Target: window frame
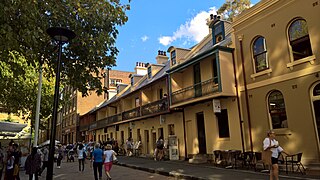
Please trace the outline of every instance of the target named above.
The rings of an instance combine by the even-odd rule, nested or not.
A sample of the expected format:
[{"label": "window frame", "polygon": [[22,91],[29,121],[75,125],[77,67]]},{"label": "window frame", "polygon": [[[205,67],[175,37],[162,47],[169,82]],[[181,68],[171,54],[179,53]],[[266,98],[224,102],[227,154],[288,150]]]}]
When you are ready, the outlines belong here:
[{"label": "window frame", "polygon": [[[271,68],[270,67],[268,59],[267,46],[266,39],[262,36],[257,36],[253,39],[251,47],[252,52],[252,56],[254,69],[254,73],[259,73],[267,70]],[[263,50],[256,53],[255,53],[255,46],[260,38],[263,42]],[[260,69],[258,67],[258,57],[262,55],[264,55],[265,67]],[[260,49],[258,48],[256,48],[256,49]]]},{"label": "window frame", "polygon": [[174,51],[171,51],[170,55],[171,59],[171,64],[174,65],[176,64],[176,50],[172,50]]},{"label": "window frame", "polygon": [[[285,129],[289,127],[288,124],[288,120],[286,106],[285,99],[283,93],[279,90],[275,89],[271,91],[270,91],[267,96],[267,106],[269,115],[269,119],[271,127],[271,129]],[[280,104],[280,106],[278,109],[280,109],[277,113],[276,109],[277,110],[276,108],[271,108],[272,105],[276,106],[277,105],[273,103],[277,103],[276,100],[279,103],[283,103],[283,105]],[[271,95],[273,95],[273,93],[277,96],[281,95],[282,97],[282,99],[274,99],[272,102],[271,99]],[[275,124],[275,121],[280,121],[279,123]],[[275,93],[279,93],[277,94],[275,94]],[[275,112],[272,112],[273,111]]]},{"label": "window frame", "polygon": [[[288,25],[287,30],[287,35],[288,45],[290,53],[290,57],[292,65],[292,66],[295,65],[300,64],[299,62],[303,63],[307,61],[304,60],[314,56],[312,49],[309,32],[308,28],[308,24],[306,20],[305,19],[301,17],[297,17],[297,18],[292,19]],[[294,23],[298,22],[299,21],[304,21],[306,26],[306,35],[299,37],[295,39],[291,40],[292,38],[291,28],[292,28]],[[294,53],[294,49],[293,45],[296,47],[297,44],[301,46],[298,47],[304,47],[305,50],[309,51],[308,54],[304,54],[304,57],[299,58],[295,58]],[[305,46],[305,44],[301,45],[302,43],[306,43],[307,42],[309,47]],[[314,58],[311,58],[310,63],[311,61]],[[302,39],[306,39],[302,41],[301,41]],[[303,55],[303,53],[300,54]],[[309,60],[307,60],[308,63]],[[302,29],[304,28],[299,28]]]}]

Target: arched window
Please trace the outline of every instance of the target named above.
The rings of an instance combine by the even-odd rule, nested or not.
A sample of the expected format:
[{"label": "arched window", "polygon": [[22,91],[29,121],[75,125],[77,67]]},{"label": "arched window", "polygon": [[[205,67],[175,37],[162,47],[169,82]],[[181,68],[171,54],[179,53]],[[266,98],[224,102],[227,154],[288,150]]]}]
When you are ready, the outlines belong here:
[{"label": "arched window", "polygon": [[258,72],[268,69],[269,67],[267,60],[267,53],[266,42],[264,37],[260,36],[261,37],[256,38],[253,43],[253,55],[254,61],[255,71]]},{"label": "arched window", "polygon": [[277,90],[273,90],[269,95],[268,100],[269,111],[271,119],[272,125],[272,129],[285,128],[289,127],[288,126],[286,113],[285,104],[283,96],[281,92]]},{"label": "arched window", "polygon": [[295,19],[290,25],[288,30],[290,45],[292,50],[293,56],[293,61],[298,60],[312,55],[311,43],[310,42],[308,31],[307,22],[303,19]]}]

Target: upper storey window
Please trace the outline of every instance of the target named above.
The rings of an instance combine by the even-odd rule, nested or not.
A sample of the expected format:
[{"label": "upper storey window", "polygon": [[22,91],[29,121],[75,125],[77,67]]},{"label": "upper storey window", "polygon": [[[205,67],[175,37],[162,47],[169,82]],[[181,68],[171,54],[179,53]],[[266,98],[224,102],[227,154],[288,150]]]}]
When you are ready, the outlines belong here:
[{"label": "upper storey window", "polygon": [[307,23],[304,19],[295,19],[290,25],[288,31],[290,44],[293,56],[293,60],[295,61],[312,55],[312,51],[310,41],[308,30]]},{"label": "upper storey window", "polygon": [[171,52],[171,61],[172,65],[175,65],[176,63],[176,51],[175,50]]},{"label": "upper storey window", "polygon": [[152,76],[151,66],[149,67],[148,67],[147,71],[149,80]]},{"label": "upper storey window", "polygon": [[265,70],[269,68],[269,67],[267,59],[267,51],[265,38],[260,36],[261,37],[256,38],[253,43],[253,54],[255,69],[256,73]]}]

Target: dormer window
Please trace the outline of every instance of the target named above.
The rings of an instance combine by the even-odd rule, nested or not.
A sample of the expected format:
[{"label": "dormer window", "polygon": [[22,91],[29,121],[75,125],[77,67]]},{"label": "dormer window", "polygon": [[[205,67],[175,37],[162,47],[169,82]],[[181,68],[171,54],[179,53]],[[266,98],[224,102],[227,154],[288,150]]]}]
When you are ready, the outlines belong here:
[{"label": "dormer window", "polygon": [[176,51],[175,50],[171,52],[171,61],[172,65],[175,65],[176,63]]},{"label": "dormer window", "polygon": [[152,76],[152,70],[150,65],[147,70],[149,80]]},{"label": "dormer window", "polygon": [[217,23],[216,23],[213,28],[213,37],[214,35],[213,39],[214,43],[213,41],[214,44],[221,42],[223,39],[224,41],[224,25],[221,21]]}]

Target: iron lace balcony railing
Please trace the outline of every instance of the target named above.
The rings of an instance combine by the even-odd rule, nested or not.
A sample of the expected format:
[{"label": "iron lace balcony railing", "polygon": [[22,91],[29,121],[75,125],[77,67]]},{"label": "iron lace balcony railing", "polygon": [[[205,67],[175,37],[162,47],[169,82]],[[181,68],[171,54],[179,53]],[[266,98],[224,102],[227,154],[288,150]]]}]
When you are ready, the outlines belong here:
[{"label": "iron lace balcony railing", "polygon": [[171,96],[172,100],[172,104],[174,104],[182,102],[189,100],[191,100],[195,98],[211,94],[218,92],[219,90],[218,84],[214,82],[214,78],[213,78],[206,81],[198,83],[193,85],[179,90],[172,93]]},{"label": "iron lace balcony railing", "polygon": [[144,116],[152,114],[154,114],[167,111],[168,109],[168,99],[166,98],[159,100],[142,106],[141,109],[141,115]]},{"label": "iron lace balcony railing", "polygon": [[128,111],[123,112],[122,115],[122,120],[126,120],[131,119],[138,117],[139,117],[141,116],[140,111],[140,107],[137,107]]}]

